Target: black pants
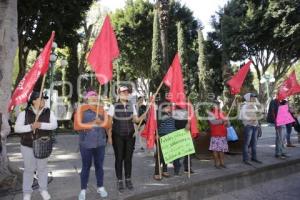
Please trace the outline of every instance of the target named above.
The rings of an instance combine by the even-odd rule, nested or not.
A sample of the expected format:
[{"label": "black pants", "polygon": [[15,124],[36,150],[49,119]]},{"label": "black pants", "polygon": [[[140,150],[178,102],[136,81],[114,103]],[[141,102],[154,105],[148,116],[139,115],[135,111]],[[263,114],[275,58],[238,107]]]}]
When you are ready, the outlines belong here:
[{"label": "black pants", "polygon": [[113,142],[113,147],[115,155],[115,168],[116,176],[118,180],[122,180],[123,178],[122,172],[123,170],[123,164],[124,162],[125,178],[127,179],[131,178],[132,166],[132,158],[134,150],[135,144],[135,137],[129,136],[121,136],[115,133],[114,132],[112,136]]},{"label": "black pants", "polygon": [[[167,172],[168,171],[167,169],[167,165],[164,160],[163,158],[163,154],[162,154],[160,142],[159,141],[159,146],[160,158],[160,162],[163,166],[163,172]],[[160,168],[159,164],[158,159],[157,153],[158,155],[158,148],[156,148],[156,152],[154,156],[155,156],[155,175],[159,175],[159,166]],[[157,147],[157,142],[156,145]]]},{"label": "black pants", "polygon": [[[184,156],[183,164],[184,166],[184,170],[187,171],[188,171],[188,156]],[[192,161],[190,157],[190,169],[192,166]]]}]

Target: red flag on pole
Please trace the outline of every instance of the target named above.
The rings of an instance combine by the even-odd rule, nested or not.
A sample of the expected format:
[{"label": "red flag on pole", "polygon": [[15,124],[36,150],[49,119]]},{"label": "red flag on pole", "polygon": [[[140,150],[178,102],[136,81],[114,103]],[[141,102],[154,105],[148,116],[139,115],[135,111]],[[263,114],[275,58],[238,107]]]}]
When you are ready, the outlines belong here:
[{"label": "red flag on pole", "polygon": [[181,67],[180,62],[179,55],[177,52],[173,60],[172,64],[169,69],[163,80],[163,81],[170,89],[170,90],[167,96],[167,100],[181,107],[185,107],[183,106],[186,105],[186,98],[184,89],[184,85]]},{"label": "red flag on pole", "polygon": [[52,32],[51,36],[49,40],[41,53],[35,62],[33,66],[23,78],[19,83],[12,96],[9,103],[8,108],[8,112],[12,111],[15,106],[27,102],[30,94],[32,91],[35,84],[40,76],[40,75],[44,75],[47,71],[49,66],[49,61],[52,47],[53,39],[54,41],[55,32]]},{"label": "red flag on pole", "polygon": [[150,101],[152,102],[150,106],[148,118],[144,129],[141,134],[141,136],[145,138],[147,142],[147,148],[152,149],[154,147],[155,139],[155,134],[157,130],[157,123],[155,107],[154,101]]},{"label": "red flag on pole", "polygon": [[234,95],[238,94],[240,91],[244,81],[250,69],[250,66],[252,62],[250,59],[246,64],[242,66],[238,72],[227,82],[227,85],[229,85],[231,94]]},{"label": "red flag on pole", "polygon": [[198,125],[196,115],[193,108],[193,105],[189,103],[188,105],[189,121],[190,127],[190,131],[192,138],[196,138],[200,132],[198,129]]},{"label": "red flag on pole", "polygon": [[295,71],[293,71],[289,76],[281,85],[278,90],[278,95],[277,95],[278,100],[282,100],[286,98],[287,97],[291,96],[295,94],[300,93],[300,86],[297,80]]},{"label": "red flag on pole", "polygon": [[87,59],[87,60],[91,66],[92,69],[96,74],[97,79],[101,85],[105,84],[110,80],[113,78],[113,60],[119,56],[119,51],[117,41],[115,34],[111,25],[109,16],[106,16],[101,30],[95,42],[94,43],[92,48]]}]

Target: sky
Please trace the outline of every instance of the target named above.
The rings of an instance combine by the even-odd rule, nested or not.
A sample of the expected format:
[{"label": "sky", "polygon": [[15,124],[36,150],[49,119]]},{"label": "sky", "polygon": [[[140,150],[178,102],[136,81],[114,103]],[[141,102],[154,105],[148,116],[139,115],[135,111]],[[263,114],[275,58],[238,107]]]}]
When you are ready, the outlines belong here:
[{"label": "sky", "polygon": [[[181,3],[185,5],[193,11],[195,18],[199,19],[202,23],[204,26],[204,36],[208,32],[212,30],[211,25],[210,27],[211,16],[215,14],[215,12],[219,10],[228,0],[179,0]],[[112,11],[113,11],[118,8],[123,8],[125,4],[125,0],[100,0],[101,5],[108,8]]]}]

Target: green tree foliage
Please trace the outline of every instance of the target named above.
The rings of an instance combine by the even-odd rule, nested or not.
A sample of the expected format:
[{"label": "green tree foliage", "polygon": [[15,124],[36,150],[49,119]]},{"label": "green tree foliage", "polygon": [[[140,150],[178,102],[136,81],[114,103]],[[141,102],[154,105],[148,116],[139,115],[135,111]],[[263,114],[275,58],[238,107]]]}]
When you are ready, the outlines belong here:
[{"label": "green tree foliage", "polygon": [[[64,47],[75,48],[75,43],[80,43],[80,36],[77,32],[85,16],[86,11],[88,10],[93,0],[87,0],[83,1],[75,0],[64,1],[58,0],[27,0],[25,1],[19,1],[18,8],[18,27],[19,49],[19,73],[16,82],[18,83],[24,75],[26,71],[27,57],[31,50],[35,50],[39,51],[45,44],[49,38],[52,30],[56,32],[55,40],[59,47]],[[68,72],[73,74],[69,76],[78,77],[78,73],[76,73],[78,65],[78,59],[72,60],[74,61],[69,60],[71,64],[68,66],[76,70],[68,69]],[[71,83],[76,85],[76,80]],[[74,91],[76,98],[76,88]],[[75,52],[74,48],[71,52]]]},{"label": "green tree foliage", "polygon": [[182,68],[183,78],[184,80],[185,90],[189,95],[190,87],[188,86],[189,84],[189,78],[187,58],[187,50],[185,41],[184,32],[182,25],[179,21],[177,24],[177,39],[178,45],[177,43],[178,51]]},{"label": "green tree foliage", "polygon": [[158,14],[157,10],[154,10],[153,27],[152,46],[152,50],[151,69],[151,75],[150,73],[151,81],[150,90],[153,91],[158,87],[157,82],[158,84],[161,80],[161,76],[159,75],[163,73],[162,66],[162,54],[161,49],[160,32],[160,28],[159,23]]},{"label": "green tree foliage", "polygon": [[[274,76],[277,82],[300,57],[300,47],[299,49],[300,39],[299,35],[300,29],[300,13],[299,15],[300,3],[298,0],[281,0],[283,1],[271,0],[258,1],[250,0],[230,0],[227,5],[218,12],[218,20],[215,19],[213,23],[215,30],[212,34],[216,42],[220,43],[222,49],[225,53],[228,60],[243,60],[252,57],[259,81],[263,74],[267,71],[270,66],[274,66]],[[262,67],[261,71],[258,66]]]},{"label": "green tree foliage", "polygon": [[114,26],[121,54],[119,64],[121,76],[128,80],[132,80],[136,79],[138,75],[142,77],[149,77],[150,73],[151,65],[151,46],[153,15],[153,5],[147,1],[137,0],[126,4],[124,9],[117,10],[112,16],[111,19]]},{"label": "green tree foliage", "polygon": [[[161,40],[161,25],[157,27],[153,22],[157,23],[157,19],[152,18],[156,15],[153,9],[156,5],[151,4],[149,1],[136,0],[126,5],[124,9],[118,10],[112,15],[112,19],[121,51],[121,56],[119,60],[120,72],[123,79],[132,80],[136,79],[138,76],[149,78],[154,81],[153,85],[158,86],[167,70],[167,68],[163,67],[163,50]],[[168,63],[171,63],[174,56],[178,49],[177,32],[177,23],[181,21],[184,35],[184,39],[186,43],[187,67],[188,65],[190,85],[196,84],[198,71],[197,64],[197,54],[195,42],[197,35],[197,29],[202,26],[198,21],[194,19],[192,11],[188,8],[180,4],[180,2],[170,1],[168,15],[169,19],[168,24]],[[161,67],[160,71],[155,67]],[[122,74],[126,74],[127,76],[122,75]],[[151,46],[153,47],[151,52]],[[153,70],[151,74],[151,69]]]}]

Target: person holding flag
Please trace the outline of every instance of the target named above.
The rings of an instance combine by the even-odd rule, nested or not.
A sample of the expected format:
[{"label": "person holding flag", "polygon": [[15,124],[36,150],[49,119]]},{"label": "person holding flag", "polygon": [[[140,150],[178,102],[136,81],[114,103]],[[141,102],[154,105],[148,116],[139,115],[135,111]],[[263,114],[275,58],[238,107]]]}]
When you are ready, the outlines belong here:
[{"label": "person holding flag", "polygon": [[[14,108],[16,106],[27,102],[27,108],[18,114],[15,126],[15,132],[21,134],[21,151],[24,161],[23,186],[23,200],[31,200],[33,176],[36,169],[39,177],[38,181],[40,188],[40,192],[44,200],[47,200],[51,198],[47,190],[48,178],[47,158],[41,159],[34,158],[33,147],[33,138],[36,133],[36,140],[42,136],[49,136],[53,130],[57,128],[57,120],[53,113],[50,109],[45,107],[45,103],[44,99],[48,97],[42,95],[43,92],[46,74],[48,70],[50,55],[55,34],[54,30],[50,38],[31,69],[30,69],[19,83],[13,93],[8,106],[8,111],[11,112]],[[40,92],[34,91],[33,93],[33,89],[41,75],[43,77]]]},{"label": "person holding flag", "polygon": [[108,115],[112,118],[112,140],[115,157],[115,171],[117,179],[117,188],[119,192],[124,192],[123,173],[123,166],[124,164],[125,176],[125,185],[128,190],[133,190],[133,186],[131,178],[132,170],[132,160],[135,144],[135,137],[134,135],[135,131],[134,127],[134,123],[138,123],[145,119],[145,114],[139,117],[138,116],[135,106],[128,102],[129,96],[131,92],[128,87],[124,85],[118,88],[118,96],[119,100],[109,107]]},{"label": "person holding flag", "polygon": [[100,195],[103,198],[108,196],[107,192],[103,185],[104,172],[103,169],[105,150],[106,143],[107,141],[106,137],[108,133],[108,141],[110,144],[112,143],[111,136],[107,130],[109,129],[111,124],[108,117],[107,113],[104,111],[103,106],[96,106],[98,101],[98,94],[94,91],[90,91],[86,93],[84,98],[88,103],[80,106],[79,106],[75,114],[74,119],[74,130],[79,131],[80,136],[79,141],[80,151],[82,159],[82,168],[80,176],[81,178],[81,191],[79,195],[79,200],[85,200],[87,187],[92,160],[94,160],[95,171],[97,182],[97,191]]},{"label": "person holding flag", "polygon": [[[42,159],[38,159],[34,157],[33,150],[33,136],[35,133],[39,137],[51,135],[52,131],[58,127],[56,118],[54,114],[50,109],[45,107],[45,101],[48,97],[44,95],[40,99],[40,93],[36,91],[33,91],[28,102],[26,109],[20,113],[17,117],[15,125],[15,132],[21,135],[21,151],[23,158],[24,162],[23,183],[23,200],[31,200],[32,186],[34,173],[37,169],[38,181],[40,193],[43,199],[47,200],[52,199],[47,190],[48,180],[48,175],[47,158]],[[36,122],[36,116],[38,116],[38,120]]]}]

